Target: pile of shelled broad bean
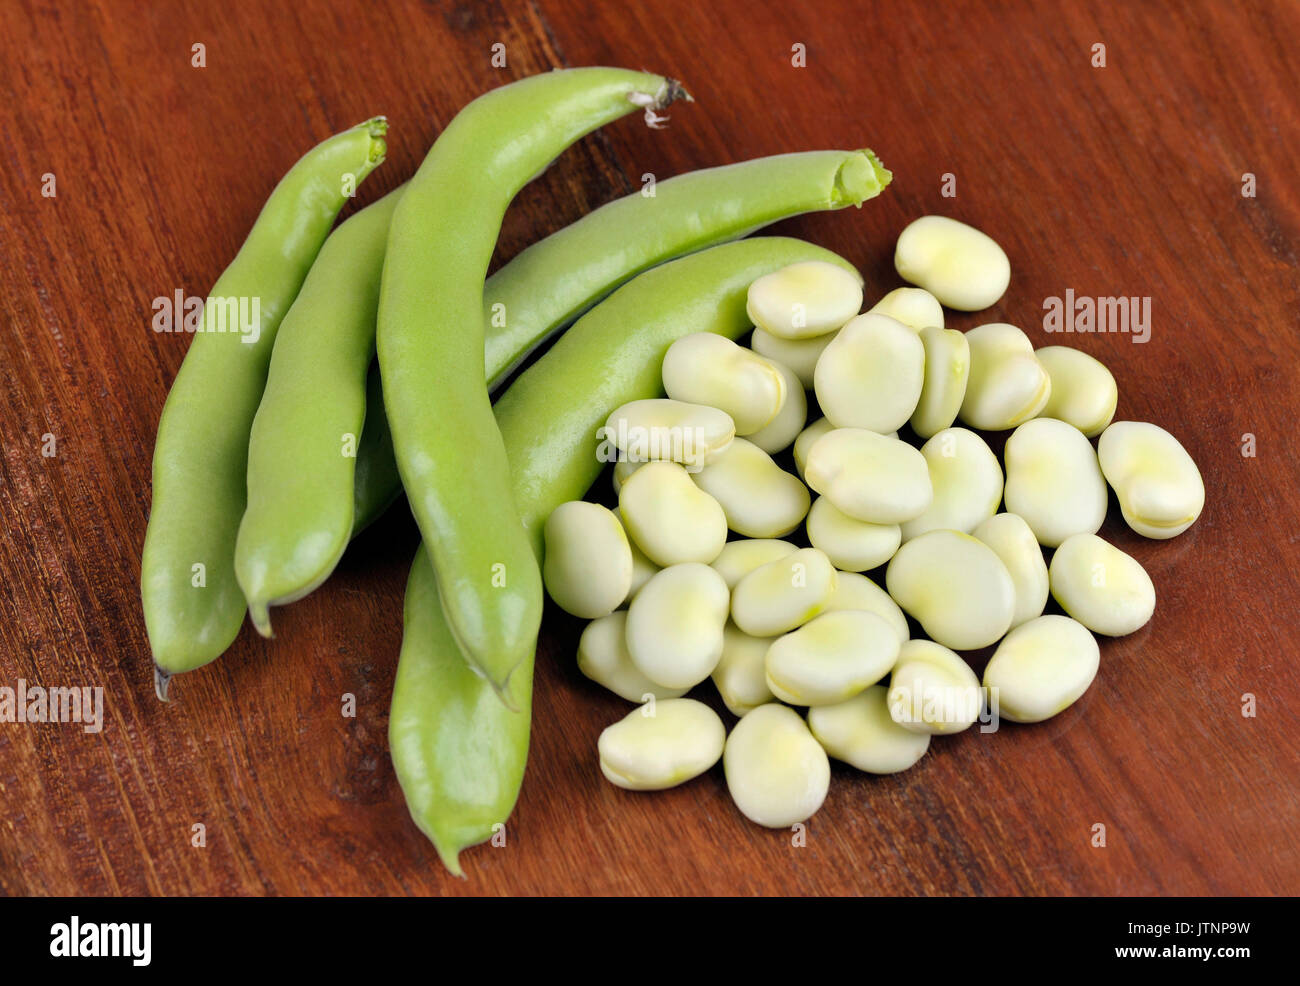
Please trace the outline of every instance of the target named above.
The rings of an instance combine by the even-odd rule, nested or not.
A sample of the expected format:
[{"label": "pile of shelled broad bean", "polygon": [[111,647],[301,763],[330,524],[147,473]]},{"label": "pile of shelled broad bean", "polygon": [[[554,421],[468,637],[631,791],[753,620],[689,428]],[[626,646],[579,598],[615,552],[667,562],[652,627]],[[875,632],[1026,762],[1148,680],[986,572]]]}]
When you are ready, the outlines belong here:
[{"label": "pile of shelled broad bean", "polygon": [[[944,328],[943,306],[967,312],[992,306],[1010,285],[1010,266],[1003,249],[978,229],[931,215],[909,224],[898,240],[894,266],[915,286],[893,290],[862,315],[862,279],[840,265],[799,262],[756,279],[746,292],[752,349],[708,332],[685,335],[669,345],[660,369],[666,398],[632,401],[612,411],[603,433],[616,451],[617,512],[584,500],[559,505],[547,521],[544,578],[552,598],[566,611],[592,621],[582,635],[576,660],[584,674],[640,707],[601,733],[599,768],[613,784],[636,791],[679,785],[721,762],[737,809],[761,826],[786,827],[808,819],[828,795],[831,756],[876,775],[906,771],[926,753],[932,736],[961,732],[980,719],[1036,723],[1062,712],[1085,693],[1100,668],[1097,636],[1122,636],[1143,627],[1155,611],[1155,586],[1137,560],[1098,537],[1112,488],[1128,526],[1146,538],[1170,538],[1186,530],[1202,512],[1205,488],[1195,464],[1175,437],[1154,423],[1114,421],[1119,388],[1107,367],[1076,348],[1035,348],[1020,328],[997,322],[962,332]],[[685,694],[710,678],[729,711],[739,718],[729,734],[717,712]],[[995,646],[981,682],[959,652]],[[1010,432],[1000,464],[985,439],[972,429]],[[792,447],[796,476],[773,459]],[[824,416],[809,424],[806,387]],[[861,573],[884,566],[885,590]],[[1066,615],[1044,614],[1050,592]]]}]

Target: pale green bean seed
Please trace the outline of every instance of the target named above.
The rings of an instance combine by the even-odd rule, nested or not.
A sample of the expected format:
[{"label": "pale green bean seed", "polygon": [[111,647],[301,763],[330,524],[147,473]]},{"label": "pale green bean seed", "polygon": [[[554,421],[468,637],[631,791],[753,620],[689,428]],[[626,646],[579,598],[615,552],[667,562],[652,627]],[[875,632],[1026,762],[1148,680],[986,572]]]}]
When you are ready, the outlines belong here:
[{"label": "pale green bean seed", "polygon": [[544,553],[543,576],[546,587],[553,600],[565,611],[585,619],[596,619],[612,612],[625,601],[631,588],[633,573],[633,556],[626,534],[616,515],[605,507],[584,501],[569,501],[553,510],[544,527]]},{"label": "pale green bean seed", "polygon": [[662,381],[669,398],[683,402],[714,407],[726,412],[734,421],[736,434],[744,436],[757,431],[772,421],[786,399],[786,383],[784,377],[769,360],[723,336],[706,331],[682,336],[670,345],[662,363]]},{"label": "pale green bean seed", "polygon": [[1079,350],[1064,346],[1052,346],[1036,349],[1035,354],[1048,373],[1051,381],[1051,394],[1040,416],[1065,421],[1077,428],[1089,438],[1096,437],[1109,425],[1116,411],[1118,396],[1116,381],[1107,367],[1093,357]]},{"label": "pale green bean seed", "polygon": [[877,524],[898,524],[921,515],[931,504],[933,493],[926,461],[919,451],[903,441],[863,429],[846,428],[832,430],[818,439],[808,451],[804,471],[805,482],[816,492],[827,498],[844,513],[856,519]]},{"label": "pale green bean seed", "polygon": [[598,741],[599,762],[603,775],[616,786],[639,791],[668,789],[704,773],[721,759],[726,739],[725,728],[717,713],[701,702],[685,698],[658,700],[651,706],[633,711],[621,720],[603,731]]},{"label": "pale green bean seed", "polygon": [[1009,572],[991,548],[970,536],[956,531],[931,531],[904,543],[887,568],[886,583],[890,596],[920,624],[933,641],[956,650],[974,650],[994,643],[1009,630],[1015,609],[1015,589]]},{"label": "pale green bean seed", "polygon": [[964,335],[969,348],[969,376],[959,415],[962,421],[971,427],[983,430],[1009,430],[1040,414],[1050,398],[1051,378],[1036,356],[1031,342],[1021,330],[1007,323],[991,323],[974,328]]},{"label": "pale green bean seed", "polygon": [[1061,712],[1079,699],[1093,682],[1099,667],[1099,649],[1096,639],[1082,624],[1066,616],[1046,615],[1034,619],[1012,630],[997,647],[985,670],[983,682],[988,692],[990,706],[1003,718],[1022,723],[1041,722]]},{"label": "pale green bean seed", "polygon": [[829,789],[830,767],[826,752],[814,738],[801,717],[787,706],[769,702],[754,709],[741,718],[726,741],[723,760],[728,789],[739,810],[754,823],[771,828],[785,828],[806,820],[820,808]]},{"label": "pale green bean seed", "polygon": [[805,475],[807,455],[813,444],[821,437],[835,428],[828,419],[822,417],[807,426],[798,434],[793,447],[793,454],[798,472],[801,477]]},{"label": "pale green bean seed", "polygon": [[817,400],[825,416],[838,428],[861,428],[880,433],[895,431],[908,421],[918,404],[924,377],[924,347],[916,332],[891,317],[865,313],[845,325],[826,348],[818,362],[814,377]]},{"label": "pale green bean seed", "polygon": [[905,614],[895,601],[882,589],[866,576],[851,572],[839,572],[835,591],[823,612],[830,612],[848,610],[860,610],[872,613],[882,618],[895,632],[901,644],[909,639],[910,631]]},{"label": "pale green bean seed", "polygon": [[1148,574],[1137,560],[1094,534],[1082,533],[1069,538],[1058,547],[1048,568],[1051,594],[1069,615],[1092,631],[1108,636],[1123,636],[1135,631],[1147,623],[1153,614],[1156,600],[1154,586]]},{"label": "pale green bean seed", "polygon": [[685,563],[666,568],[652,576],[629,606],[626,630],[628,649],[635,667],[651,680],[668,688],[687,689],[708,678],[720,660],[730,598],[723,579],[709,566],[698,563]]},{"label": "pale green bean seed", "polygon": [[841,511],[825,497],[819,497],[813,503],[807,518],[807,535],[812,546],[824,552],[838,570],[854,572],[871,570],[887,562],[897,550],[901,542],[901,529],[899,525],[882,525],[856,520]]},{"label": "pale green bean seed", "polygon": [[661,569],[644,554],[633,539],[629,537],[628,542],[632,553],[633,565],[631,585],[624,605],[628,605],[649,579]]},{"label": "pale green bean seed", "polygon": [[831,705],[844,701],[885,677],[897,658],[900,645],[894,630],[880,617],[866,611],[844,610],[821,614],[803,626],[772,641],[765,660],[767,686],[778,699],[797,706]]},{"label": "pale green bean seed", "polygon": [[893,318],[917,332],[930,327],[944,328],[944,316],[942,307],[937,299],[927,291],[921,288],[899,287],[889,292],[867,311],[880,314]]},{"label": "pale green bean seed", "polygon": [[755,569],[738,582],[732,594],[732,617],[738,627],[753,636],[766,637],[778,636],[806,623],[821,612],[830,600],[836,587],[838,576],[826,555],[817,549],[808,548],[799,550]]},{"label": "pale green bean seed", "polygon": [[754,325],[776,336],[787,339],[802,339],[816,337],[838,329],[860,311],[863,297],[861,278],[843,268],[823,261],[806,261],[791,265],[755,280],[748,289],[747,312]]},{"label": "pale green bean seed", "polygon": [[636,471],[624,484],[619,495],[620,513],[628,534],[650,560],[661,567],[692,561],[708,564],[716,558],[724,546],[727,535],[727,520],[722,507],[710,496],[696,486],[683,466],[671,462],[651,462]]},{"label": "pale green bean seed", "polygon": [[712,675],[714,683],[728,709],[736,716],[742,716],[758,706],[776,700],[766,681],[765,659],[772,640],[749,635],[740,630],[729,620],[724,630],[723,654]]},{"label": "pale green bean seed", "polygon": [[929,748],[931,733],[905,729],[894,721],[890,713],[887,686],[876,684],[842,703],[810,708],[807,719],[811,732],[829,755],[866,772],[882,775],[897,773],[908,769],[917,763]]},{"label": "pale green bean seed", "polygon": [[612,480],[615,493],[621,492],[622,485],[632,473],[642,466],[646,462],[620,458],[614,465],[612,472]]},{"label": "pale green bean seed", "polygon": [[713,407],[661,398],[632,401],[617,408],[607,419],[602,437],[617,449],[621,457],[637,461],[671,461],[694,467],[702,465],[710,456],[726,446],[735,437],[735,423],[726,412]]},{"label": "pale green bean seed", "polygon": [[796,376],[805,390],[813,389],[815,366],[821,354],[835,337],[834,331],[814,338],[791,340],[772,335],[759,328],[754,328],[750,344],[752,349],[760,355],[788,367]]},{"label": "pale green bean seed", "polygon": [[627,700],[639,703],[645,701],[648,695],[658,699],[678,698],[688,690],[667,688],[650,680],[633,664],[626,640],[627,611],[619,610],[591,622],[584,630],[580,638],[577,655],[578,668],[586,677]]},{"label": "pale green bean seed", "polygon": [[789,533],[799,526],[809,509],[810,494],[799,478],[781,469],[768,454],[744,438],[736,438],[693,478],[697,485],[721,505],[730,529],[748,538],[776,538]]},{"label": "pale green bean seed", "polygon": [[976,311],[990,307],[1000,299],[1008,287],[1011,271],[1007,255],[995,241],[980,230],[947,217],[928,215],[914,221],[900,235],[895,252],[895,268],[903,280],[927,289],[945,306],[961,311]]},{"label": "pale green bean seed", "polygon": [[912,429],[923,439],[927,439],[954,423],[964,400],[970,368],[970,351],[965,335],[959,331],[927,326],[918,333],[924,349],[925,368],[920,398],[911,418]]},{"label": "pale green bean seed", "polygon": [[964,731],[978,718],[982,709],[984,696],[979,680],[968,664],[949,648],[928,640],[910,640],[902,645],[892,673],[887,699],[891,718],[901,727],[912,732],[947,735]]},{"label": "pale green bean seed", "polygon": [[1156,425],[1142,422],[1122,421],[1108,426],[1099,440],[1098,451],[1102,472],[1117,495],[1125,521],[1137,534],[1154,539],[1168,539],[1182,533],[1195,522],[1204,507],[1205,493],[1203,481],[1195,462],[1173,435]]},{"label": "pale green bean seed", "polygon": [[773,420],[761,429],[747,436],[749,441],[767,453],[774,454],[782,451],[790,446],[804,427],[807,419],[807,398],[802,384],[794,372],[787,366],[775,360],[771,360],[785,380],[785,401]]},{"label": "pale green bean seed", "polygon": [[1012,623],[1013,628],[1039,616],[1043,613],[1049,593],[1048,569],[1040,546],[1032,530],[1022,517],[1013,513],[999,513],[983,522],[971,532],[972,536],[989,546],[1003,563],[1011,577],[1015,591],[1015,606]]},{"label": "pale green bean seed", "polygon": [[1018,514],[1027,522],[1042,545],[1054,548],[1076,533],[1096,533],[1104,521],[1108,500],[1106,486],[1093,445],[1077,428],[1063,421],[1049,418],[1038,418],[1020,425],[1007,440],[1004,452],[1006,467],[1005,501],[1008,512]]},{"label": "pale green bean seed", "polygon": [[920,450],[927,463],[934,498],[924,513],[901,525],[902,540],[907,541],[931,530],[947,529],[969,533],[979,524],[995,514],[1003,495],[1003,473],[996,456],[980,435],[960,427],[946,429],[931,437]]},{"label": "pale green bean seed", "polygon": [[741,579],[759,567],[794,553],[799,548],[791,542],[778,539],[742,539],[727,543],[716,559],[710,564],[722,576],[729,589],[734,589]]}]

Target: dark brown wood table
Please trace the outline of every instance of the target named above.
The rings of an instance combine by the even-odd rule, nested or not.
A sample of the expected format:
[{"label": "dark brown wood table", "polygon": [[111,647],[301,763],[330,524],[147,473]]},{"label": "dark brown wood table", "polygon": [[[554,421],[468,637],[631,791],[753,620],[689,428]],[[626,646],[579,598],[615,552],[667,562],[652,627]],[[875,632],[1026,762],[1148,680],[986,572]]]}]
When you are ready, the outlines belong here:
[{"label": "dark brown wood table", "polygon": [[[614,3],[55,3],[15,0],[0,20],[0,414],[4,432],[0,476],[0,685],[102,686],[106,700],[102,733],[71,724],[0,723],[0,892],[7,894],[1267,894],[1300,891],[1298,715],[1300,296],[1297,287],[1300,6],[1290,2],[919,4]],[[1024,326],[1036,344],[1073,343],[1105,360],[1120,381],[1119,417],[1155,421],[1175,431],[1202,468],[1209,497],[1200,523],[1174,542],[1148,542],[1126,531],[1114,505],[1103,532],[1149,568],[1160,599],[1152,622],[1133,636],[1103,643],[1100,675],[1082,702],[1050,723],[941,740],[912,772],[872,779],[837,764],[827,805],[811,820],[805,846],[747,823],[730,803],[720,769],[665,795],[635,795],[611,787],[596,770],[595,737],[627,707],[575,671],[576,623],[550,610],[541,641],[531,764],[503,846],[466,853],[467,882],[449,877],[407,815],[387,752],[386,727],[414,523],[399,509],[360,539],[324,588],[278,614],[274,641],[246,629],[225,658],[176,682],[170,705],[156,700],[137,587],[156,419],[189,340],[149,330],[154,297],[204,293],[237,249],[275,180],[312,143],[378,112],[391,118],[390,159],[360,193],[365,202],[410,176],[439,129],[475,94],[533,72],[591,63],[654,69],[686,80],[697,99],[657,133],[630,118],[584,141],[519,196],[502,233],[497,260],[654,176],[795,149],[873,146],[897,176],[885,195],[860,210],[810,217],[777,228],[838,250],[864,270],[870,300],[899,283],[890,263],[897,233],[920,213],[946,213],[988,230],[1010,253],[1012,288],[993,311],[950,319],[958,328],[1001,319]],[[1045,298],[1083,296],[1150,298],[1150,340],[1123,334],[1051,337],[1042,328]],[[344,692],[357,696],[356,718],[339,715]]]}]

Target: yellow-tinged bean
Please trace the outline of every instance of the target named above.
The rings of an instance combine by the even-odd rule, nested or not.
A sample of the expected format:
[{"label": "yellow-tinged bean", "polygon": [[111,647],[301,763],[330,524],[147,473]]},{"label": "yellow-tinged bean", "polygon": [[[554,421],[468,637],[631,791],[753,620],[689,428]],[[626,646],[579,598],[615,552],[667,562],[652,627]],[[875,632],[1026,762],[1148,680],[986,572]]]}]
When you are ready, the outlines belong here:
[{"label": "yellow-tinged bean", "polygon": [[621,406],[611,413],[606,421],[603,437],[621,453],[620,457],[638,461],[670,461],[694,467],[702,465],[710,456],[726,446],[735,437],[735,423],[726,412],[713,407],[664,398],[652,398],[632,401]]},{"label": "yellow-tinged bean", "polygon": [[605,507],[584,501],[571,501],[558,506],[550,515],[544,528],[545,547],[543,573],[545,585],[553,600],[569,613],[589,620],[610,614],[625,601],[631,588],[633,573],[633,556],[626,534],[616,515]]},{"label": "yellow-tinged bean", "polygon": [[1049,593],[1048,569],[1040,546],[1032,530],[1022,517],[1013,513],[999,513],[983,522],[971,532],[972,536],[989,546],[1003,563],[1011,577],[1015,591],[1015,606],[1012,623],[1013,628],[1039,616],[1043,613]]},{"label": "yellow-tinged bean", "polygon": [[1098,446],[1101,471],[1117,495],[1125,521],[1137,534],[1154,539],[1168,539],[1182,533],[1195,522],[1204,507],[1205,493],[1203,481],[1195,462],[1175,437],[1157,425],[1142,422],[1122,421],[1110,425],[1101,436]]},{"label": "yellow-tinged bean", "polygon": [[732,617],[738,627],[753,636],[770,637],[786,633],[807,622],[823,610],[834,593],[838,576],[826,555],[817,549],[808,548],[799,550],[761,566],[742,578],[732,592]]},{"label": "yellow-tinged bean", "polygon": [[752,349],[760,355],[788,367],[796,376],[805,390],[813,389],[815,366],[821,354],[835,337],[835,331],[811,338],[792,340],[773,335],[759,328],[754,328],[750,344]]},{"label": "yellow-tinged bean", "polygon": [[712,679],[727,708],[739,718],[760,705],[776,700],[766,681],[765,659],[772,640],[748,635],[729,620],[725,628],[722,657],[712,674]]},{"label": "yellow-tinged bean", "polygon": [[888,316],[918,332],[929,327],[944,328],[944,316],[942,307],[937,299],[923,288],[901,287],[890,291],[867,311]]},{"label": "yellow-tinged bean", "polygon": [[624,605],[628,605],[649,579],[661,569],[644,554],[633,540],[629,537],[628,541],[632,556],[633,563],[631,584]]},{"label": "yellow-tinged bean", "polygon": [[661,790],[673,787],[704,773],[721,758],[726,738],[725,727],[716,713],[705,704],[691,699],[677,698],[657,701],[645,708],[634,710],[621,720],[603,731],[598,741],[599,764],[603,775],[616,786],[635,791]]},{"label": "yellow-tinged bean", "polygon": [[808,513],[810,502],[808,490],[797,477],[781,469],[765,451],[743,438],[736,438],[693,477],[696,484],[722,506],[729,528],[743,536],[755,538],[777,538],[793,531]]},{"label": "yellow-tinged bean", "polygon": [[977,311],[994,305],[1006,291],[1010,278],[1010,264],[1005,252],[992,238],[974,227],[946,217],[928,215],[914,221],[900,234],[895,253],[895,267],[902,279],[927,289],[945,306],[962,311]]},{"label": "yellow-tinged bean", "polygon": [[695,485],[683,466],[675,463],[658,461],[645,464],[624,483],[619,495],[620,513],[628,534],[650,560],[663,567],[691,561],[708,564],[718,556],[726,541],[727,521],[722,507],[710,496]]},{"label": "yellow-tinged bean", "polygon": [[798,714],[784,705],[769,702],[754,709],[741,718],[726,741],[723,760],[728,789],[739,810],[754,823],[771,828],[785,828],[807,819],[821,807],[829,788],[830,770],[828,757]]},{"label": "yellow-tinged bean", "polygon": [[844,326],[820,357],[814,374],[815,392],[823,413],[838,428],[860,428],[882,433],[895,431],[908,421],[918,404],[924,377],[924,347],[916,332],[894,319],[882,314],[865,314],[855,318]]},{"label": "yellow-tinged bean", "polygon": [[688,690],[667,688],[652,681],[636,668],[626,642],[627,612],[620,610],[590,622],[580,637],[577,655],[578,667],[585,676],[628,701],[643,703],[648,695],[658,699],[677,698]]},{"label": "yellow-tinged bean", "polygon": [[924,513],[901,525],[902,540],[907,541],[931,530],[947,529],[969,533],[982,522],[995,514],[1003,495],[1003,473],[996,456],[980,436],[964,428],[948,428],[932,436],[919,450],[926,461],[934,498]]},{"label": "yellow-tinged bean", "polygon": [[1065,421],[1077,428],[1089,438],[1096,437],[1109,425],[1116,411],[1118,396],[1115,378],[1104,364],[1082,351],[1067,346],[1051,346],[1037,349],[1034,354],[1048,373],[1051,381],[1051,394],[1040,416]]},{"label": "yellow-tinged bean", "polygon": [[810,708],[808,715],[808,725],[813,735],[829,755],[866,772],[883,775],[901,772],[916,764],[929,748],[931,733],[906,729],[894,722],[889,710],[887,686],[877,684],[869,687],[857,695],[841,703]]},{"label": "yellow-tinged bean", "polygon": [[819,497],[812,505],[807,518],[807,535],[812,546],[824,552],[838,570],[854,572],[871,570],[887,562],[897,550],[901,542],[902,530],[899,525],[881,525],[857,520],[841,511],[825,497]]},{"label": "yellow-tinged bean", "polygon": [[853,273],[831,263],[820,261],[807,261],[794,264],[756,279],[748,289],[747,312],[754,325],[776,336],[787,339],[805,339],[825,334],[841,327],[860,311],[863,297],[862,280]]},{"label": "yellow-tinged bean", "polygon": [[742,539],[728,542],[715,560],[710,564],[722,576],[729,589],[733,589],[742,578],[761,566],[794,553],[799,548],[791,542],[779,539]]},{"label": "yellow-tinged bean", "polygon": [[1069,538],[1057,548],[1049,567],[1051,594],[1069,615],[1092,631],[1109,636],[1121,636],[1134,632],[1148,622],[1153,614],[1156,600],[1154,586],[1148,574],[1137,560],[1094,534],[1082,533]]},{"label": "yellow-tinged bean", "polygon": [[666,568],[652,576],[633,600],[628,611],[626,633],[628,649],[635,667],[651,680],[668,688],[689,688],[709,677],[721,657],[730,597],[723,579],[708,564],[684,563]]},{"label": "yellow-tinged bean", "polygon": [[778,361],[771,360],[785,380],[785,400],[780,410],[770,423],[748,436],[749,441],[766,452],[773,454],[782,451],[791,445],[806,423],[807,415],[807,398],[801,382],[791,369]]},{"label": "yellow-tinged bean", "polygon": [[895,632],[901,644],[909,639],[910,631],[905,614],[895,601],[869,578],[858,573],[848,572],[839,572],[835,591],[824,611],[860,610],[880,616]]},{"label": "yellow-tinged bean", "polygon": [[1040,414],[1050,398],[1051,378],[1035,354],[1032,344],[1023,331],[1008,323],[991,323],[977,327],[964,334],[969,350],[970,369],[959,416],[970,427],[982,430],[1009,430]]},{"label": "yellow-tinged bean", "polygon": [[886,677],[898,656],[900,644],[893,628],[880,617],[866,611],[843,610],[821,614],[803,626],[772,641],[765,660],[767,686],[778,699],[799,706],[831,705],[844,701]]},{"label": "yellow-tinged bean", "polygon": [[1099,647],[1094,637],[1082,624],[1066,616],[1049,615],[1036,618],[1012,630],[996,649],[985,670],[983,682],[989,693],[989,701],[1001,717],[1020,723],[1041,722],[1059,713],[1079,699],[1093,682],[1099,667]]},{"label": "yellow-tinged bean", "polygon": [[891,719],[901,727],[913,732],[946,735],[964,731],[978,718],[983,705],[983,690],[974,672],[961,657],[948,648],[930,640],[911,640],[903,644],[891,675],[888,700]]},{"label": "yellow-tinged bean", "polygon": [[736,434],[744,436],[757,431],[772,421],[786,400],[786,382],[783,374],[767,359],[723,336],[714,333],[698,332],[681,337],[671,344],[663,360],[662,377],[665,390],[669,398],[684,402],[715,407],[727,413],[734,421]]},{"label": "yellow-tinged bean", "polygon": [[890,596],[910,615],[917,619],[927,634],[937,643],[958,650],[974,650],[994,643],[1010,629],[1015,607],[1015,590],[1010,574],[990,547],[970,536],[956,531],[939,530],[926,533],[904,543],[887,568],[886,583]]},{"label": "yellow-tinged bean", "polygon": [[1022,516],[1043,546],[1055,547],[1076,533],[1096,533],[1106,517],[1107,491],[1096,453],[1088,439],[1074,426],[1058,419],[1038,418],[1020,425],[1007,440],[1004,455],[1007,470],[1005,496],[1007,511]]},{"label": "yellow-tinged bean", "polygon": [[804,428],[796,438],[793,448],[793,454],[799,475],[805,476],[807,456],[813,444],[821,437],[835,428],[827,418],[821,417]]},{"label": "yellow-tinged bean", "polygon": [[920,398],[910,420],[914,432],[925,440],[952,425],[956,419],[965,397],[970,368],[970,350],[964,334],[959,331],[927,326],[918,333],[924,349],[925,367]]},{"label": "yellow-tinged bean", "polygon": [[623,484],[632,473],[646,463],[642,461],[636,461],[620,458],[614,465],[612,472],[612,481],[614,490],[616,494],[620,493]]},{"label": "yellow-tinged bean", "polygon": [[918,450],[900,440],[857,428],[833,429],[818,439],[808,451],[804,471],[805,482],[816,492],[826,497],[844,513],[859,520],[877,524],[899,524],[922,514],[931,504],[933,493],[926,461]]}]

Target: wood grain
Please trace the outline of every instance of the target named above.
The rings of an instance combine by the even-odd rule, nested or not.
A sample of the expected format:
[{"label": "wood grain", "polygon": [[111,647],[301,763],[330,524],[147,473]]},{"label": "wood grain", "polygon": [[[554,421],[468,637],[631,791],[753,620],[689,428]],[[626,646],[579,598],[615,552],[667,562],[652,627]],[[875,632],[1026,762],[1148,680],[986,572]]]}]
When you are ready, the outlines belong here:
[{"label": "wood grain", "polygon": [[[1,501],[0,682],[104,687],[104,732],[52,724],[0,724],[0,893],[17,894],[1273,894],[1300,890],[1297,838],[1300,470],[1294,427],[1300,404],[1296,59],[1300,9],[1294,3],[764,4],[730,2],[377,4],[54,3],[15,0],[0,24],[0,141]],[[595,736],[627,708],[575,672],[576,623],[551,610],[540,647],[532,763],[504,846],[467,853],[468,882],[448,877],[406,814],[386,750],[387,709],[400,637],[400,594],[416,535],[410,519],[395,513],[362,538],[324,589],[277,615],[275,641],[246,630],[224,659],[176,683],[170,706],[155,701],[138,594],[139,554],[149,507],[150,454],[158,413],[188,340],[149,331],[154,296],[205,292],[236,250],[276,179],[313,142],[380,111],[393,121],[390,158],[360,196],[366,202],[409,176],[443,123],[482,90],[551,67],[605,63],[655,69],[687,80],[697,99],[657,133],[628,120],[586,140],[518,198],[500,238],[500,258],[655,175],[796,149],[873,146],[897,175],[887,194],[860,211],[789,221],[779,229],[835,249],[862,267],[873,297],[894,286],[892,242],[911,217],[941,211],[990,231],[1012,257],[1013,287],[993,312],[951,319],[960,328],[999,318],[1023,325],[1037,344],[1071,341],[1109,363],[1121,384],[1120,415],[1169,426],[1201,465],[1210,497],[1199,524],[1169,544],[1137,539],[1113,516],[1104,530],[1151,571],[1160,598],[1153,622],[1132,637],[1103,643],[1101,674],[1081,704],[1050,723],[940,741],[914,771],[889,779],[866,778],[840,766],[804,847],[743,821],[730,803],[720,771],[659,797],[614,790],[594,769]],[[1153,333],[1144,346],[1123,335],[1051,338],[1041,329],[1042,301],[1072,288],[1080,295],[1152,297]],[[341,695],[357,695],[356,719],[340,716]],[[506,44],[507,68],[490,65],[493,43]],[[191,67],[192,44],[206,45],[207,68]],[[1090,846],[1093,824],[1106,825],[1107,848]],[[1242,717],[1243,694],[1257,696],[1258,717]],[[793,44],[806,45],[807,67],[791,66]],[[1106,67],[1090,65],[1094,43],[1106,44]],[[1244,173],[1256,175],[1257,197],[1241,196]],[[956,176],[957,198],[941,196],[943,175]],[[190,845],[194,824],[206,825],[206,848]],[[44,174],[56,175],[57,197],[41,196]]]}]

